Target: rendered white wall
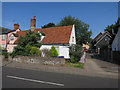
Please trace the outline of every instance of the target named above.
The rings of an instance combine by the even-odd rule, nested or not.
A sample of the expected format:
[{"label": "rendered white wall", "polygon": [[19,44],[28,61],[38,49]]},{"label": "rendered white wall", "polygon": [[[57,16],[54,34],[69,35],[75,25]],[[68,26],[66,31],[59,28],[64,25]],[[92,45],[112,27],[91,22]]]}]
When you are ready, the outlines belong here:
[{"label": "rendered white wall", "polygon": [[[75,31],[75,26],[73,24],[73,26],[70,38],[69,44],[71,47],[72,44],[76,44],[76,40]],[[72,41],[72,39],[74,36],[74,41]]]},{"label": "rendered white wall", "polygon": [[64,58],[69,59],[70,58],[69,53],[69,47],[67,46],[59,46],[59,56],[64,56]]},{"label": "rendered white wall", "polygon": [[[68,46],[66,46],[54,45],[56,48],[57,46],[58,56],[64,56],[64,58],[69,59],[70,58],[69,55],[69,50]],[[45,49],[49,49],[50,50],[53,45],[43,45],[40,47],[40,50]]]}]

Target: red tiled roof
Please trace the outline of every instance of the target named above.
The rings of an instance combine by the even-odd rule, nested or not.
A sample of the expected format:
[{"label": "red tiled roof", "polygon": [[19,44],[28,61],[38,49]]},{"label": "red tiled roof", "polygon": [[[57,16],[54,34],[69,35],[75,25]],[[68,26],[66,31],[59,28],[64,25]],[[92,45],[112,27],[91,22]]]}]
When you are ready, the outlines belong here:
[{"label": "red tiled roof", "polygon": [[[71,33],[72,29],[73,26],[63,26],[61,27],[57,27],[47,28],[39,29],[35,29],[35,33],[37,33],[39,32],[37,31],[42,32],[45,34],[45,38],[39,43],[47,43],[45,44],[51,43],[49,44],[55,43],[53,44],[59,43],[63,43],[61,44],[65,43],[69,43]],[[25,35],[27,31],[20,31],[15,34],[18,34],[20,36],[25,36]],[[16,42],[17,44],[17,41]]]},{"label": "red tiled roof", "polygon": [[36,33],[39,31],[45,33],[45,37],[46,36],[40,43],[52,43],[50,44],[55,43],[69,43],[71,33],[72,29],[73,26],[62,26],[64,27],[60,27],[48,28],[40,29],[36,29],[35,32]]},{"label": "red tiled roof", "polygon": [[16,33],[17,35],[21,36],[25,36],[27,32],[28,31],[20,31]]}]

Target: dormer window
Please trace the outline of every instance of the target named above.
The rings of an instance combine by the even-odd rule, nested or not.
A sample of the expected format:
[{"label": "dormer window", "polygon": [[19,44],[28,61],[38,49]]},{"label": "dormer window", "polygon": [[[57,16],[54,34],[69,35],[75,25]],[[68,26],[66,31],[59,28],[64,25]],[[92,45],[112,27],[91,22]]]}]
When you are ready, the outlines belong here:
[{"label": "dormer window", "polygon": [[44,39],[45,35],[43,32],[38,31],[39,35],[41,36],[41,40],[37,41],[40,42]]}]

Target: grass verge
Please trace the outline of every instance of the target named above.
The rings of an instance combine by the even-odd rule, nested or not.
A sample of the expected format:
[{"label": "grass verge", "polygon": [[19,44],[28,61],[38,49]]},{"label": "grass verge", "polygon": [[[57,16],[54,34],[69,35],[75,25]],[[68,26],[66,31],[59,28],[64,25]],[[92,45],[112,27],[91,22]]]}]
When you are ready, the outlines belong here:
[{"label": "grass verge", "polygon": [[82,63],[76,63],[66,62],[66,67],[72,67],[79,68],[83,69],[84,68],[84,64]]}]

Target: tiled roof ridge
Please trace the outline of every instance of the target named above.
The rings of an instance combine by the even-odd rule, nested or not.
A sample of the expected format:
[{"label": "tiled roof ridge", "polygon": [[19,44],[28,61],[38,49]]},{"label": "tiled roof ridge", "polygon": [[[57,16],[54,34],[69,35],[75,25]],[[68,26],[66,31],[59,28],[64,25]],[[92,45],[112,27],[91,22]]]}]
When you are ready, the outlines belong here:
[{"label": "tiled roof ridge", "polygon": [[74,25],[69,25],[67,26],[59,26],[46,28],[37,28],[34,30],[46,29],[55,28],[59,28],[64,27],[62,28],[67,27],[72,27]]}]

